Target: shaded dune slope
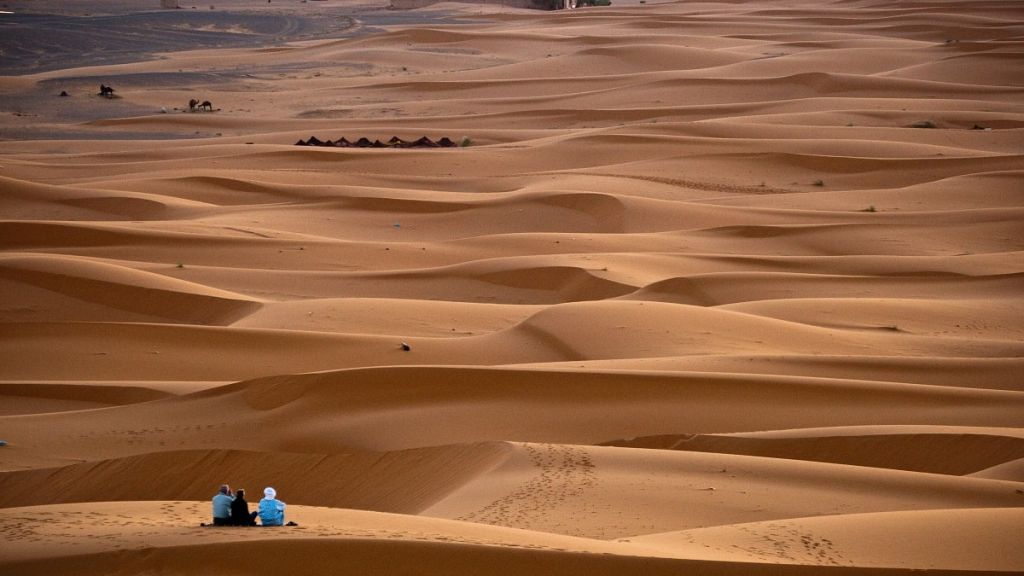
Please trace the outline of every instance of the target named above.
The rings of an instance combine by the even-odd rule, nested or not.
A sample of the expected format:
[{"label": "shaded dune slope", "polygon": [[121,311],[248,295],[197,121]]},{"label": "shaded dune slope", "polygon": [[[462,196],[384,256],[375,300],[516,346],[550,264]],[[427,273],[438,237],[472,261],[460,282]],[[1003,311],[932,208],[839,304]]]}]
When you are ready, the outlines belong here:
[{"label": "shaded dune slope", "polygon": [[[238,488],[253,481],[262,486],[271,478],[276,489],[289,492],[289,504],[405,513],[556,534],[603,539],[707,526],[787,518],[882,511],[1011,507],[1018,497],[1009,482],[734,455],[553,444],[504,443],[451,446],[376,454],[275,454],[231,451],[175,451],[71,465],[59,468],[3,473],[1,482],[10,489],[40,481],[60,488],[63,502],[148,501],[168,493],[187,493],[204,498],[217,477],[233,477]],[[41,501],[39,494],[21,488],[5,496],[4,505],[14,507]],[[129,473],[136,481],[113,486],[101,483]],[[683,505],[689,513],[681,517],[672,508]],[[753,478],[761,488],[750,487]]]},{"label": "shaded dune slope", "polygon": [[[0,277],[10,288],[11,293],[18,291],[18,298],[22,303],[50,313],[49,317],[32,314],[27,316],[33,320],[54,321],[92,320],[96,319],[134,321],[169,321],[183,324],[220,325],[229,324],[259,308],[259,303],[247,297],[160,275],[95,261],[47,255],[10,254],[0,257]],[[37,304],[41,300],[46,304]]]},{"label": "shaded dune slope", "polygon": [[[32,416],[7,417],[2,420],[11,438],[21,438],[43,425],[65,431],[63,435],[32,435],[38,450],[53,462],[72,457],[87,446],[98,459],[153,451],[218,447],[324,453],[360,450],[391,450],[479,441],[518,440],[589,444],[621,438],[679,433],[718,433],[822,426],[908,424],[960,426],[1019,426],[1021,394],[1002,391],[794,377],[680,373],[558,371],[436,367],[391,367],[294,376],[271,377],[168,399],[100,411]],[[837,397],[851,405],[840,413],[833,410]]]},{"label": "shaded dune slope", "polygon": [[[476,475],[499,463],[509,448],[499,444],[479,444],[410,450],[406,452],[337,454],[291,454],[284,452],[257,452],[234,450],[190,450],[152,453],[54,468],[0,474],[0,485],[7,490],[0,507],[26,506],[53,503],[53,495],[40,493],[38,485],[58,493],[61,502],[159,500],[174,498],[201,500],[208,496],[209,486],[221,484],[226,477],[237,487],[248,488],[254,503],[265,485],[273,485],[284,494],[292,494],[291,503],[329,507],[363,509],[409,514],[416,514]],[[118,478],[134,478],[134,482],[119,482]]]},{"label": "shaded dune slope", "polygon": [[0,382],[0,414],[5,415],[30,414],[90,409],[144,402],[168,396],[170,393],[145,386],[119,383],[115,385],[91,383],[87,384],[76,383]]},{"label": "shaded dune slope", "polygon": [[[968,475],[1019,459],[1024,457],[1024,437],[952,430],[932,433],[887,434],[819,436],[801,438],[771,438],[711,435],[669,435],[608,442],[609,445],[646,448],[755,455],[764,457],[787,458],[955,475]],[[960,454],[955,460],[948,457],[950,453]]]}]

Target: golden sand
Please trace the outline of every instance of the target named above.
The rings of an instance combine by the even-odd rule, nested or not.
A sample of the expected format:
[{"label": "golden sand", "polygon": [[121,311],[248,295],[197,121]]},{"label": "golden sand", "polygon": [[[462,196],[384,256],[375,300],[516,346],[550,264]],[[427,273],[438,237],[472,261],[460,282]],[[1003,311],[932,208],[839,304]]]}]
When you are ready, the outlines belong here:
[{"label": "golden sand", "polygon": [[[401,13],[334,0],[288,5],[228,0],[211,11],[233,19],[203,24],[203,31],[244,37],[276,17],[288,31],[279,41],[164,52],[164,44],[140,45],[134,59],[112,54],[0,77],[0,440],[0,572],[7,574],[778,574],[1021,573],[1024,565],[1024,126],[1024,17],[1015,1],[638,2],[552,13],[455,2]],[[297,528],[207,528],[212,494],[225,481],[257,500],[264,486],[275,486]],[[295,147],[311,135],[323,140],[451,138],[456,148]],[[86,54],[103,29],[68,38]],[[309,21],[348,16],[306,35]],[[189,111],[191,98],[212,101],[213,111]],[[116,87],[115,99],[95,95],[100,83]],[[119,2],[92,8],[131,11]]]}]

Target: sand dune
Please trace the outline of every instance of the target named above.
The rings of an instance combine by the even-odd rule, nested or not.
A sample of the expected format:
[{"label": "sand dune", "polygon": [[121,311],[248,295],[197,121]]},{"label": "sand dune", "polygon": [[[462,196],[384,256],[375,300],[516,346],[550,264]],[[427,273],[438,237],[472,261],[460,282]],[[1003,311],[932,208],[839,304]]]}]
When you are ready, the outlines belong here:
[{"label": "sand dune", "polygon": [[1022,482],[1024,478],[1024,460],[1018,459],[1013,461],[1000,464],[984,470],[972,474],[977,477],[1018,482]]},{"label": "sand dune", "polygon": [[4,415],[31,414],[100,408],[148,401],[168,396],[169,392],[145,386],[117,383],[116,385],[68,383],[6,382],[0,384],[0,396],[3,400],[2,409]]},{"label": "sand dune", "polygon": [[[882,356],[755,354],[720,354],[699,356],[594,360],[587,361],[586,365],[595,369],[624,369],[658,371],[683,371],[725,373],[750,373],[798,375],[814,377],[913,383],[964,388],[983,388],[1021,391],[1022,384],[1016,374],[1023,362],[1017,358],[970,358]],[[549,368],[573,365],[567,362],[544,364]]]},{"label": "sand dune", "polygon": [[[738,435],[709,435],[661,436],[611,442],[610,445],[706,452],[743,454],[828,462],[946,474],[967,475],[1018,460],[1024,447],[1024,439],[998,430],[962,428],[945,428],[933,430],[917,427],[906,429],[883,427],[879,429],[865,428],[809,430],[806,436],[795,436],[800,431],[791,431],[784,436],[754,434]],[[948,457],[950,452],[963,454],[962,458],[951,462]]]},{"label": "sand dune", "polygon": [[[71,465],[53,469],[39,469],[5,473],[2,483],[12,489],[4,496],[3,507],[37,505],[54,502],[52,494],[44,495],[31,486],[46,485],[58,494],[61,502],[160,500],[179,493],[185,499],[204,500],[210,483],[218,484],[227,476],[239,487],[251,486],[255,495],[267,484],[273,483],[281,492],[293,494],[292,503],[416,514],[459,487],[464,482],[501,462],[510,448],[499,443],[417,449],[392,453],[314,454],[263,453],[235,450],[175,450]],[[121,483],[116,480],[125,477],[146,479],[136,483]],[[286,470],[294,481],[277,482]]]},{"label": "sand dune", "polygon": [[[0,572],[16,574],[374,573],[389,574],[1009,574],[1024,571],[1017,530],[1024,496],[1024,226],[1024,76],[1020,68],[1024,27],[1018,5],[1000,1],[637,2],[557,12],[454,2],[401,11],[372,0],[287,3],[229,0],[182,10],[142,11],[132,2],[8,1],[0,20],[6,51],[0,92]],[[264,486],[276,486],[297,528],[210,528],[210,498],[221,483],[246,488],[252,505]],[[351,148],[294,146],[312,136],[325,140],[452,139],[452,148]],[[189,110],[189,99],[211,100],[211,110]],[[115,87],[113,99],[97,95],[99,84]]]},{"label": "sand dune", "polygon": [[[44,483],[60,494],[56,500],[72,502],[161,500],[170,493],[201,499],[220,475],[230,475],[238,486],[260,485],[290,469],[294,479],[274,484],[292,505],[315,505],[456,519],[476,523],[605,540],[640,534],[737,523],[849,513],[1012,506],[1017,499],[1012,482],[720,454],[544,444],[479,444],[420,449],[380,454],[360,453],[342,455],[263,453],[218,450],[165,452],[44,469],[3,473],[4,507],[40,504],[48,500],[27,488]],[[114,479],[127,476],[140,480],[135,484],[117,484]]]},{"label": "sand dune", "polygon": [[[749,432],[797,427],[876,425],[1017,426],[1020,410],[1018,392],[816,378],[714,374],[570,370],[515,370],[496,368],[394,367],[290,376],[269,377],[164,400],[100,411],[3,418],[8,435],[31,435],[36,450],[5,452],[6,469],[22,468],[19,458],[60,463],[87,449],[95,458],[110,458],[154,451],[218,447],[324,453],[347,452],[353,449],[383,451],[480,441],[516,440],[592,444],[624,438],[668,434]],[[853,406],[840,412],[834,409],[835,398],[844,398]],[[163,352],[148,362],[158,364],[168,355]],[[41,427],[57,433],[40,433]]]},{"label": "sand dune", "polygon": [[[29,304],[38,297],[52,301],[54,292],[73,302],[49,304],[45,310],[32,310],[31,319],[35,321],[102,320],[113,321],[169,321],[180,324],[227,324],[259,307],[259,303],[246,297],[172,279],[165,276],[87,260],[25,254],[0,256],[0,278],[24,288],[18,299]],[[48,317],[37,312],[48,312]]]},{"label": "sand dune", "polygon": [[[144,572],[173,565],[172,572],[205,569],[258,571],[269,553],[284,565],[301,565],[312,574],[371,570],[386,574],[418,573],[439,574],[470,570],[493,563],[495,574],[516,574],[528,569],[548,573],[605,570],[620,574],[638,570],[653,574],[673,574],[683,570],[714,574],[780,574],[780,564],[769,566],[760,562],[678,558],[654,548],[628,542],[613,542],[549,535],[541,539],[530,532],[417,517],[298,507],[309,523],[292,530],[249,530],[182,527],[174,522],[199,511],[201,503],[177,501],[64,508],[65,512],[55,523],[52,508],[15,508],[0,513],[4,534],[21,543],[18,554],[4,564],[24,574],[34,574],[60,568],[74,574],[98,574],[114,560],[124,570]],[[71,562],[54,561],[46,549],[30,542],[41,535],[77,551],[67,557]],[[836,573],[899,575],[912,573],[912,568],[839,568]],[[797,574],[831,573],[827,566],[789,564],[783,572]],[[856,555],[857,543],[872,541],[869,537],[856,538],[856,531],[848,530],[855,536],[842,543],[842,550]],[[1004,541],[986,542],[985,551],[1004,551]],[[122,522],[125,511],[136,519],[131,526]],[[940,568],[931,571],[937,574],[966,573]],[[84,534],[77,530],[86,521],[94,527]],[[979,541],[985,533],[985,526],[973,533]],[[984,565],[995,567],[1004,565],[990,559]],[[203,545],[192,544],[198,536],[207,542]],[[1008,510],[995,516],[1005,522]]]},{"label": "sand dune", "polygon": [[[862,514],[767,523],[749,524],[630,538],[628,542],[651,546],[662,545],[675,551],[682,547],[690,548],[694,557],[706,556],[718,560],[730,559],[774,563],[795,563],[828,566],[866,566],[911,568],[919,570],[985,569],[995,571],[1014,570],[1021,560],[1018,548],[1003,536],[1006,530],[1012,531],[1021,518],[1021,510],[997,509],[974,509],[970,510],[931,510],[903,514],[889,513]],[[967,554],[935,555],[935,545],[946,550],[970,550]]]}]

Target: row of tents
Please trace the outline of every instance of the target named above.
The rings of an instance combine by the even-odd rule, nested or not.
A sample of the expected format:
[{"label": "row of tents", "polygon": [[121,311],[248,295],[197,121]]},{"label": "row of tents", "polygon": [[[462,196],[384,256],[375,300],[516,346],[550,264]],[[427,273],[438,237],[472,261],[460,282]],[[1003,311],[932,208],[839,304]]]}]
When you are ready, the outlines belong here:
[{"label": "row of tents", "polygon": [[444,137],[437,141],[432,140],[425,136],[413,141],[408,141],[395,136],[385,142],[378,140],[372,141],[365,137],[360,138],[353,142],[343,137],[336,140],[321,140],[312,135],[308,140],[298,140],[295,145],[300,146],[370,148],[433,148],[454,147],[458,145],[448,137]]}]

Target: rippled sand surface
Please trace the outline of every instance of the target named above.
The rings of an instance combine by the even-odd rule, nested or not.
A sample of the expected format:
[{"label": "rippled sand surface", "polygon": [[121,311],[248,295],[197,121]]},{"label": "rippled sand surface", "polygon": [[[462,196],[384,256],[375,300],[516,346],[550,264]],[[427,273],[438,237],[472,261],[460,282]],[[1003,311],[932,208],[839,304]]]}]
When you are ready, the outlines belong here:
[{"label": "rippled sand surface", "polygon": [[[86,57],[102,38],[101,14],[50,16],[83,29],[77,57],[23,40],[0,39],[10,58],[0,84],[0,449],[0,570],[14,574],[282,573],[301,567],[306,574],[784,574],[1020,573],[1024,568],[1018,528],[1024,521],[1024,127],[1024,22],[1014,2],[617,2],[612,6],[551,13],[454,2],[405,13],[335,0],[284,6],[235,1],[142,16],[116,2],[105,5],[121,33],[138,32],[133,46],[107,59]],[[252,504],[272,485],[299,526],[282,529],[207,528],[210,498],[223,482],[246,489]],[[205,38],[202,49],[178,51],[159,30],[173,20],[184,38]],[[295,146],[310,138],[380,141],[380,147]],[[449,148],[386,146],[390,138],[424,138],[460,144]],[[188,110],[188,100],[211,101],[210,110]],[[113,99],[96,95],[100,83],[116,88]]]}]

